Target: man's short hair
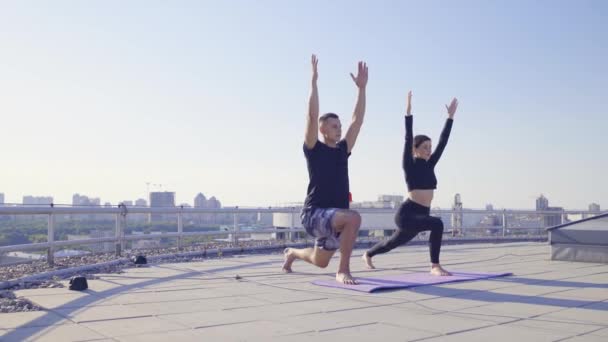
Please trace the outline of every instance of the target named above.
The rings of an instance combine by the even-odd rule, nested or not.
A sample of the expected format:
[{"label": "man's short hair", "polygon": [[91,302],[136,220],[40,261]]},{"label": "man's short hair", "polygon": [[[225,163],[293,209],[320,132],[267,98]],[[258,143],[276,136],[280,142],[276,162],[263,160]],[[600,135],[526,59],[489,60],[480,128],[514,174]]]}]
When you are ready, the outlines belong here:
[{"label": "man's short hair", "polygon": [[319,118],[319,122],[323,123],[329,119],[331,118],[338,119],[339,119],[339,116],[337,114],[333,113],[325,113]]}]

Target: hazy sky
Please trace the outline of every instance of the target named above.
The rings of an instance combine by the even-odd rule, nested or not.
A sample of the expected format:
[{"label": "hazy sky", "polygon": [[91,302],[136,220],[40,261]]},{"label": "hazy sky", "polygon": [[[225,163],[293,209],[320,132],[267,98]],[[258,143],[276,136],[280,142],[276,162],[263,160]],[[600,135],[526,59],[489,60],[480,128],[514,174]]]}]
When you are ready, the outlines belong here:
[{"label": "hazy sky", "polygon": [[481,207],[490,202],[496,207],[531,208],[540,192],[545,194],[553,205],[585,209],[592,201],[608,207],[607,99],[608,79],[608,1],[355,1],[0,1],[0,140],[1,144],[0,191],[5,193],[6,202],[21,202],[22,195],[54,195],[56,203],[69,203],[74,192],[113,202],[146,196],[146,182],[164,185],[162,189],[176,191],[178,203],[191,202],[198,192],[217,197],[226,205],[260,206],[303,201],[308,180],[302,146],[310,73],[310,53],[318,54],[321,112],[337,112],[348,126],[357,91],[349,75],[359,59],[369,62],[369,77],[366,121],[350,160],[351,189],[355,201],[372,200],[379,194],[406,194],[401,164],[405,94],[411,88],[414,93],[414,131],[437,138],[446,117],[444,105],[455,95],[460,102],[450,141],[436,171],[439,181],[434,206],[448,207],[455,193],[461,193],[465,207]]}]

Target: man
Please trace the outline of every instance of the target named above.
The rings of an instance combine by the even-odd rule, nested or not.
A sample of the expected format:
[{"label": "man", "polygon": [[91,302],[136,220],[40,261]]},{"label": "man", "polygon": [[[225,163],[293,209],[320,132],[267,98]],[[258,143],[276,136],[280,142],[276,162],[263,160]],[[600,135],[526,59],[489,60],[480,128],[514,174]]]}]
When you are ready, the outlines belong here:
[{"label": "man", "polygon": [[[285,251],[285,262],[282,270],[287,273],[292,272],[291,265],[297,258],[325,269],[338,247],[341,253],[340,262],[336,276],[336,281],[346,284],[357,284],[350,272],[350,258],[361,222],[361,217],[357,212],[349,209],[348,159],[354,146],[364,119],[366,100],[366,88],[368,77],[367,63],[359,62],[357,75],[350,75],[358,89],[358,96],[351,123],[343,140],[339,117],[333,113],[326,113],[319,118],[319,104],[317,83],[318,75],[317,67],[318,61],[314,54],[311,59],[312,65],[312,88],[310,96],[306,127],[304,149],[309,175],[309,183],[304,207],[301,214],[302,223],[308,234],[316,238],[314,248],[297,249],[288,247]],[[322,143],[318,137],[319,131],[323,139]]]}]

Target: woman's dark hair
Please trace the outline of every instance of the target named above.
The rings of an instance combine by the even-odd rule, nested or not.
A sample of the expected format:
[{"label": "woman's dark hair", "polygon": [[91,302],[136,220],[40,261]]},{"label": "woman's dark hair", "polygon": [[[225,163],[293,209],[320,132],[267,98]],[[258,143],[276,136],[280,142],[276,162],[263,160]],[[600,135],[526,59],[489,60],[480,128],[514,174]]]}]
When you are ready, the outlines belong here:
[{"label": "woman's dark hair", "polygon": [[417,148],[423,143],[428,140],[429,141],[431,140],[428,136],[424,135],[416,135],[414,138],[414,147]]}]

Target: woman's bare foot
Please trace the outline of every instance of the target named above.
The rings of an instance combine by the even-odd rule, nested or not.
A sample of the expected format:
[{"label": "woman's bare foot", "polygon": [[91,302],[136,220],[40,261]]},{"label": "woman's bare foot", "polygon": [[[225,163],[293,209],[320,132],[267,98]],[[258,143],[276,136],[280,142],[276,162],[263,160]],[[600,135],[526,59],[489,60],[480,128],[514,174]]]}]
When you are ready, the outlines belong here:
[{"label": "woman's bare foot", "polygon": [[296,259],[291,248],[286,248],[284,251],[284,258],[285,260],[283,265],[282,270],[285,273],[292,273],[292,271],[291,266],[295,259]]},{"label": "woman's bare foot", "polygon": [[368,255],[366,251],[362,256],[362,258],[368,270],[369,269],[375,269],[375,267],[372,262],[372,258],[368,256]]},{"label": "woman's bare foot", "polygon": [[441,265],[437,264],[433,264],[431,268],[430,274],[436,276],[451,276],[452,274],[441,267]]},{"label": "woman's bare foot", "polygon": [[351,274],[347,272],[343,273],[336,273],[336,280],[337,282],[349,285],[356,285],[358,284],[356,280],[354,279],[353,278]]}]

